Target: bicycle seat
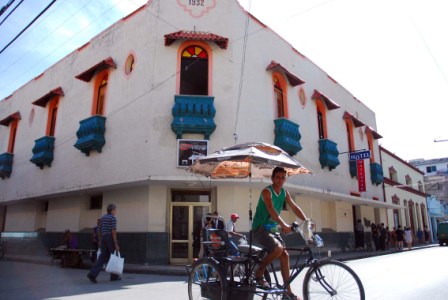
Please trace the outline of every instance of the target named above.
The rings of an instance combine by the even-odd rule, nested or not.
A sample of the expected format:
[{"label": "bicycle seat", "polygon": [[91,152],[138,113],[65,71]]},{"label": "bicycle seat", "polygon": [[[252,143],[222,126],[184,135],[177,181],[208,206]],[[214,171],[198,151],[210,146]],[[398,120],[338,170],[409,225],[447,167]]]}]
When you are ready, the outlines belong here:
[{"label": "bicycle seat", "polygon": [[[238,245],[238,250],[243,254],[249,254],[249,245]],[[252,254],[256,254],[260,253],[263,249],[259,247],[252,245]]]}]

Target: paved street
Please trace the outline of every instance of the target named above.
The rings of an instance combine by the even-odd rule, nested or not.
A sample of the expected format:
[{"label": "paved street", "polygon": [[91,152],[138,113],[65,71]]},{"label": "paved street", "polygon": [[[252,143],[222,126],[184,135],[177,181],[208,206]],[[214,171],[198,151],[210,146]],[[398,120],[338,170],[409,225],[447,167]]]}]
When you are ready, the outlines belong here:
[{"label": "paved street", "polygon": [[[88,271],[75,269],[63,269],[57,266],[51,267],[47,265],[5,261],[0,261],[0,299],[131,299],[186,299],[187,288],[184,276],[171,276],[140,274],[125,274],[121,282],[108,282],[108,273],[101,273],[98,284],[91,284],[85,276]],[[364,285],[366,293],[366,299],[390,299],[397,300],[404,299],[411,300],[432,299],[430,300],[446,299],[446,282],[448,282],[448,271],[445,258],[448,257],[448,247],[433,247],[431,248],[367,258],[347,262],[359,275]],[[301,277],[293,283],[293,290],[300,294],[301,291]]]}]

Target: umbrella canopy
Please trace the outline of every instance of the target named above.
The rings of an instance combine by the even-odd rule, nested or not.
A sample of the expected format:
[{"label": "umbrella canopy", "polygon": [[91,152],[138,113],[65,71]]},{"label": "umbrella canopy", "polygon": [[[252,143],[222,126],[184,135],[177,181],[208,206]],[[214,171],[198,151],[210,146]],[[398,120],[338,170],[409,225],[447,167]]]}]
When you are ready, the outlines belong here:
[{"label": "umbrella canopy", "polygon": [[194,164],[189,169],[190,172],[217,179],[224,178],[244,178],[248,177],[255,178],[270,178],[272,174],[272,170],[276,167],[283,167],[289,176],[299,174],[312,173],[279,147],[264,143],[250,142],[221,149],[208,156],[196,160]]}]

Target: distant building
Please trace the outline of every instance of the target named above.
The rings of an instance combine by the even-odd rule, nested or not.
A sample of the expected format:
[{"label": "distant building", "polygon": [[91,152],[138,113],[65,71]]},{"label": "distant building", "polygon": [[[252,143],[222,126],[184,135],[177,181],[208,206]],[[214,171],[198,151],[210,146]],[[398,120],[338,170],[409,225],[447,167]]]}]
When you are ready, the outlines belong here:
[{"label": "distant building", "polygon": [[424,178],[425,189],[428,196],[428,208],[432,226],[433,238],[435,238],[437,233],[437,222],[448,220],[448,157],[443,158],[433,159],[426,160],[422,159],[415,159],[408,162],[425,173]]}]

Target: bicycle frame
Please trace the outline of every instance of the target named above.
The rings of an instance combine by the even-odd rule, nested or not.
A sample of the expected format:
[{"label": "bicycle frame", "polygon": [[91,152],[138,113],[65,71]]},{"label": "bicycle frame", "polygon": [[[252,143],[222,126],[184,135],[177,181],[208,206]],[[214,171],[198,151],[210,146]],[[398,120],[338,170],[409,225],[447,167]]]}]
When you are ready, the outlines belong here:
[{"label": "bicycle frame", "polygon": [[[282,285],[280,284],[272,262],[270,265],[271,271],[273,274],[275,280],[275,284],[277,288],[284,290],[289,286],[306,267],[311,267],[317,261],[312,250],[308,245],[302,248],[285,248],[285,250],[290,251],[298,251],[300,252],[292,269],[289,279]],[[308,260],[307,258],[303,264],[298,264],[300,259],[305,252],[309,253],[308,254]]]}]

